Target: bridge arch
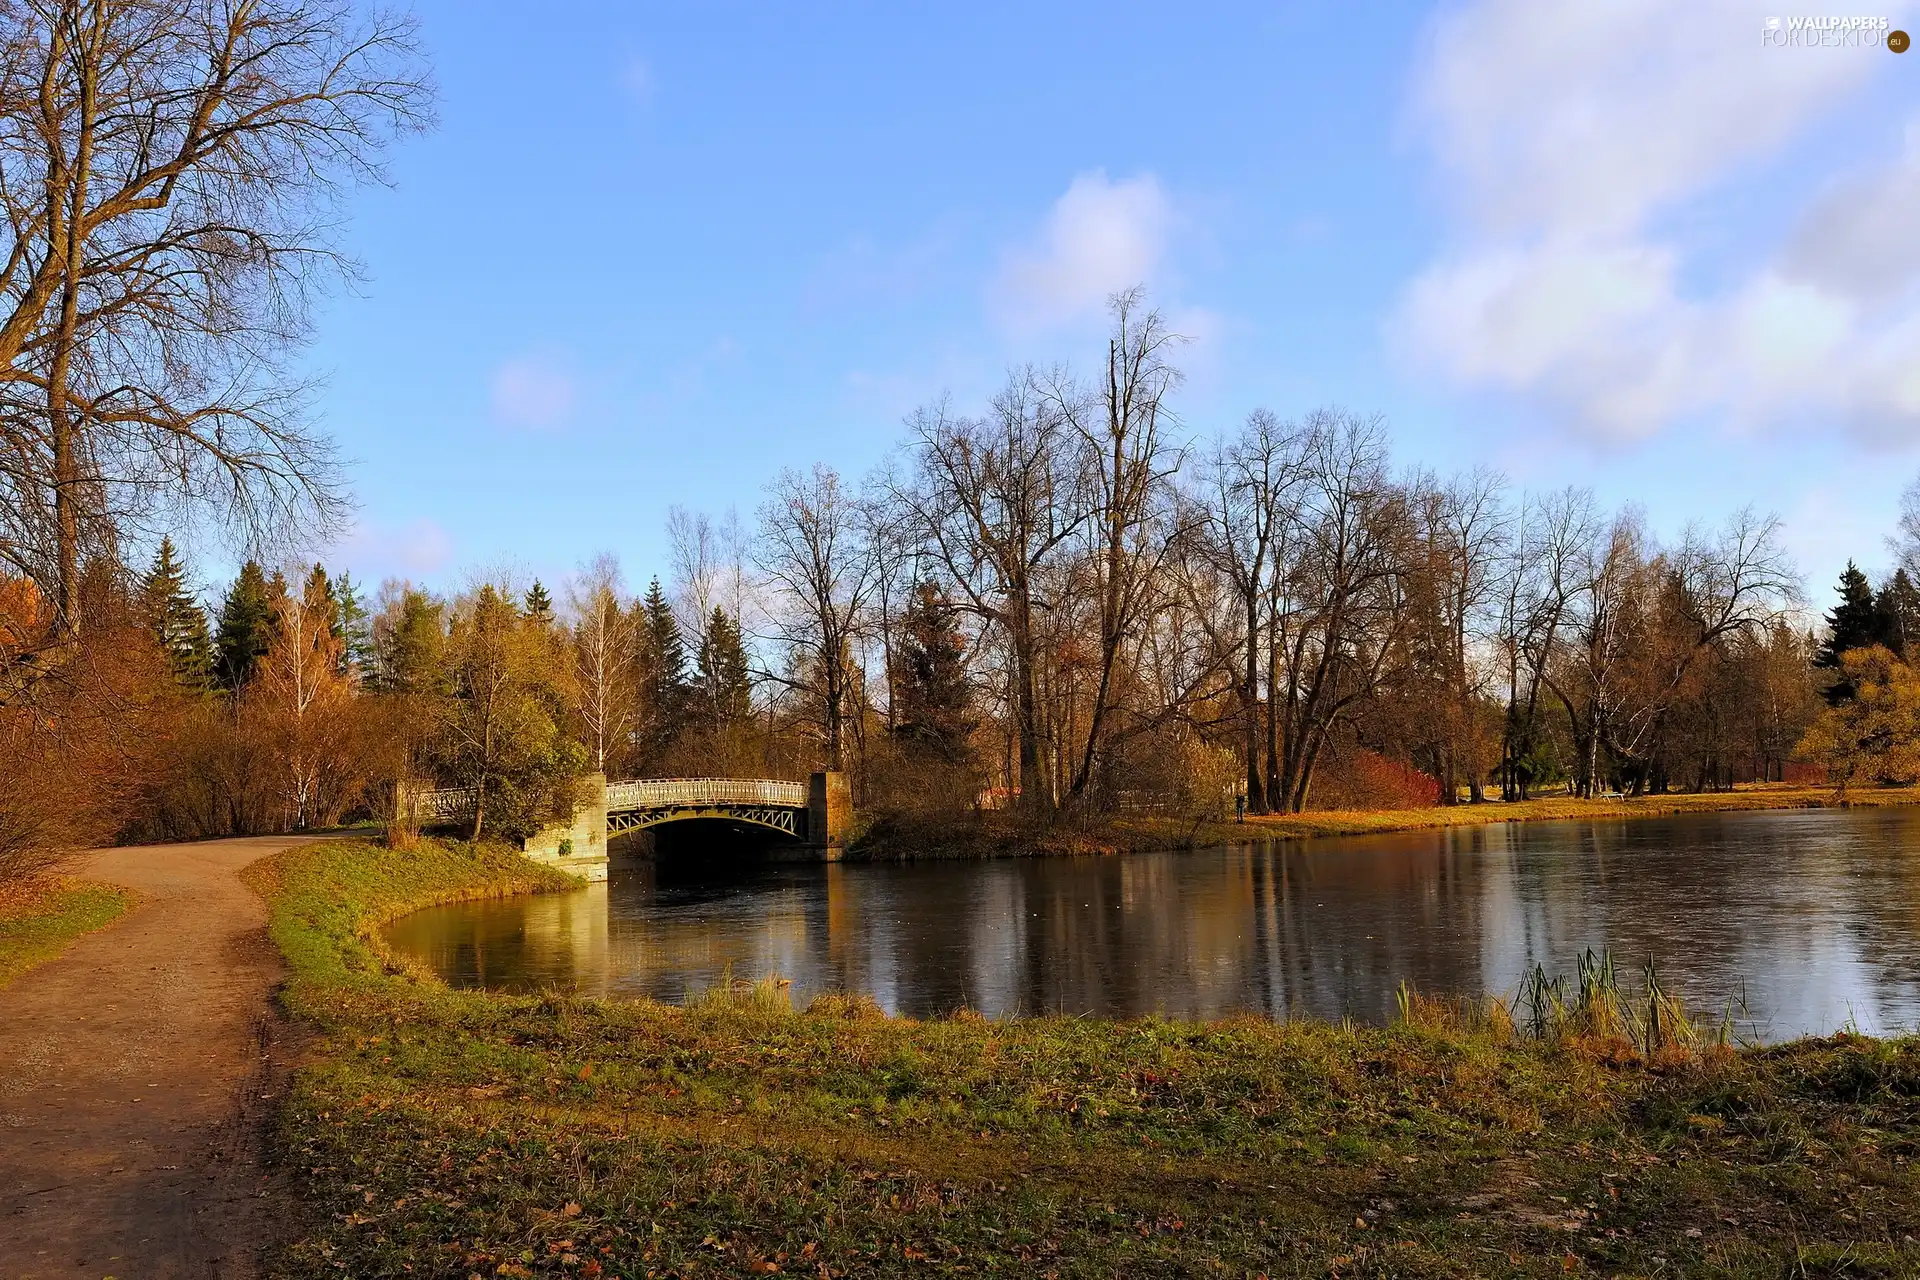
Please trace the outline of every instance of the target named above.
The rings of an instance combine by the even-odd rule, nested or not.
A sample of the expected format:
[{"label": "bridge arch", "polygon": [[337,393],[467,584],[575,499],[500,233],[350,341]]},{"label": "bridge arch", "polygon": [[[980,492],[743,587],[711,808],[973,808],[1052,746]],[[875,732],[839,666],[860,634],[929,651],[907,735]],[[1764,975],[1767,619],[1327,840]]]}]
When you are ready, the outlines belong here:
[{"label": "bridge arch", "polygon": [[[807,783],[768,779],[714,778],[637,779],[609,783],[598,773],[583,779],[580,803],[568,822],[545,829],[523,843],[528,856],[560,863],[591,878],[605,878],[607,839],[672,823],[714,819],[783,835],[831,860],[839,857],[851,824],[851,796],[844,774],[815,772]],[[408,793],[408,803],[423,824],[448,823],[471,816],[477,798],[470,788]]]}]

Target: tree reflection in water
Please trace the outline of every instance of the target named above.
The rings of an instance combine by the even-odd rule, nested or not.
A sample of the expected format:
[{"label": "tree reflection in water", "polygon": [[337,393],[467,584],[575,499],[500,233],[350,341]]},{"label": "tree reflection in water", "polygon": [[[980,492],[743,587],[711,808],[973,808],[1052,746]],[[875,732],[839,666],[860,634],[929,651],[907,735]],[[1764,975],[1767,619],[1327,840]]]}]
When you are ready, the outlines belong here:
[{"label": "tree reflection in water", "polygon": [[1212,1017],[1238,1012],[1386,1020],[1402,979],[1432,992],[1509,992],[1534,962],[1562,971],[1582,949],[1611,946],[1626,966],[1654,959],[1671,988],[1702,1010],[1743,996],[1751,1030],[1768,1038],[1831,1030],[1851,1020],[1868,1033],[1911,1027],[1920,1019],[1920,867],[1907,854],[1920,836],[1920,813],[1891,809],[1718,814],[1596,823],[1515,824],[1122,857],[886,865],[774,863],[719,848],[615,865],[612,881],[571,894],[433,908],[391,925],[389,940],[458,985],[679,999],[721,977],[787,976],[799,1001],[828,988],[869,992],[892,1012],[931,1017],[966,1005],[993,1016],[1048,1011]]}]

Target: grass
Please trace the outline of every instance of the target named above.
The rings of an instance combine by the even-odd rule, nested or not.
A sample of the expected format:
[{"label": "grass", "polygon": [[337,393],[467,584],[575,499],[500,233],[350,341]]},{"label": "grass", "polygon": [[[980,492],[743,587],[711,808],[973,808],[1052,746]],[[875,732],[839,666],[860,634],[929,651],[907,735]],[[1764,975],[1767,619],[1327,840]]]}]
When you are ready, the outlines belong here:
[{"label": "grass", "polygon": [[1741,1051],[1648,1019],[1658,991],[1630,995],[1598,957],[1569,985],[1540,976],[1541,1037],[1528,1035],[1526,1007],[1440,1001],[1405,992],[1403,1019],[1389,1028],[1259,1021],[888,1019],[860,996],[824,996],[796,1013],[779,983],[718,986],[686,1006],[454,992],[386,958],[370,926],[424,901],[557,886],[561,878],[507,854],[432,843],[404,855],[359,841],[290,850],[256,872],[292,970],[286,1002],[318,1035],[278,1124],[276,1150],[301,1189],[306,1227],[273,1263],[281,1276],[903,1276],[998,1273],[1027,1276],[1907,1276],[1919,1273],[1920,1042],[1847,1036]]},{"label": "grass", "polygon": [[131,906],[136,897],[129,891],[112,886],[57,879],[40,879],[13,883],[0,890],[0,988],[27,971],[57,956],[82,935],[109,925]]}]

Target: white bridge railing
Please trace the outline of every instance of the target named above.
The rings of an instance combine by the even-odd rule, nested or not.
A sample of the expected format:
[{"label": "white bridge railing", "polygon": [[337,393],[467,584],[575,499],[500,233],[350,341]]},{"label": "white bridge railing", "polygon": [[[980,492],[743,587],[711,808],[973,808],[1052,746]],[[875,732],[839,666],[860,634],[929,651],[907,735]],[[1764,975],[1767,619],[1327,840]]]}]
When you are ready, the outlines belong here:
[{"label": "white bridge railing", "polygon": [[416,792],[412,800],[418,820],[432,823],[472,817],[478,793],[475,788],[452,788]]},{"label": "white bridge railing", "polygon": [[[808,784],[764,779],[688,778],[625,781],[606,785],[607,808],[611,812],[695,805],[733,804],[804,808],[808,805]],[[474,788],[453,788],[417,792],[414,801],[419,819],[429,823],[445,822],[472,816],[477,796]]]},{"label": "white bridge railing", "polygon": [[609,812],[685,805],[738,804],[804,808],[808,802],[808,784],[760,779],[710,778],[686,778],[629,781],[607,784],[607,805]]}]

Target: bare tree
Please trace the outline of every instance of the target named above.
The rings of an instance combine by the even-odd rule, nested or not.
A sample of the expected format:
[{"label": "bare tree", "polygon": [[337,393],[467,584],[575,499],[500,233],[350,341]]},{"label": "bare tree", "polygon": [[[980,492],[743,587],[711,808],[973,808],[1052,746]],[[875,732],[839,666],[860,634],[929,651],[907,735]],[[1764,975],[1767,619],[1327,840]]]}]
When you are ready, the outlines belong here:
[{"label": "bare tree", "polygon": [[1306,807],[1316,768],[1337,724],[1379,691],[1400,651],[1399,639],[1409,617],[1404,595],[1410,526],[1403,497],[1388,478],[1384,423],[1378,416],[1363,418],[1336,410],[1319,410],[1308,416],[1307,466],[1296,551],[1277,577],[1270,608],[1277,686],[1268,703],[1278,727],[1267,787],[1269,803],[1291,813]]},{"label": "bare tree", "polygon": [[943,403],[919,410],[909,421],[910,449],[917,471],[912,483],[896,493],[931,556],[971,610],[1002,638],[1007,668],[1005,684],[1016,742],[1018,784],[1023,805],[1050,809],[1057,800],[1045,765],[1051,735],[1042,692],[1043,632],[1054,603],[1049,591],[1057,557],[1086,520],[1085,479],[1072,429],[1055,401],[1037,394],[1031,372],[1012,374],[983,421],[951,417]]},{"label": "bare tree", "polygon": [[345,725],[341,710],[351,692],[351,684],[340,671],[341,642],[334,629],[334,600],[318,564],[297,589],[282,590],[273,601],[273,638],[246,693],[250,701],[266,714],[279,762],[286,770],[288,803],[294,827],[305,828],[328,810],[329,776],[344,773],[338,758]]},{"label": "bare tree", "polygon": [[1505,478],[1485,468],[1441,482],[1422,474],[1409,483],[1409,500],[1417,525],[1421,587],[1431,632],[1421,646],[1435,696],[1428,708],[1427,731],[1433,742],[1443,804],[1456,801],[1459,774],[1465,773],[1473,801],[1481,800],[1488,765],[1482,755],[1481,711],[1489,674],[1481,657],[1498,621],[1491,615],[1501,587],[1497,575],[1505,558],[1509,516],[1503,501]]},{"label": "bare tree", "polygon": [[1920,579],[1920,478],[1916,478],[1902,490],[1899,501],[1898,534],[1888,539],[1889,549],[1895,553],[1901,566],[1914,578]]},{"label": "bare tree", "polygon": [[1667,634],[1642,643],[1636,658],[1643,670],[1637,704],[1605,721],[1608,748],[1635,768],[1636,781],[1644,781],[1666,719],[1695,667],[1725,638],[1763,634],[1799,596],[1798,575],[1780,544],[1778,518],[1760,515],[1749,507],[1735,512],[1718,532],[1689,527],[1680,548],[1661,562],[1669,607],[1662,612]]},{"label": "bare tree", "polygon": [[1570,488],[1523,503],[1515,555],[1508,565],[1502,610],[1501,643],[1507,655],[1509,680],[1503,792],[1508,798],[1526,799],[1533,781],[1535,752],[1542,732],[1540,702],[1550,659],[1560,652],[1573,604],[1581,589],[1580,566],[1599,527],[1590,490]]},{"label": "bare tree", "polygon": [[594,770],[606,773],[611,759],[624,761],[623,748],[637,722],[638,706],[632,680],[636,657],[633,614],[623,608],[620,570],[616,557],[604,553],[583,569],[569,585],[568,602],[572,622],[571,653],[581,721]]},{"label": "bare tree", "polygon": [[79,626],[81,560],[157,514],[208,513],[257,542],[304,516],[328,524],[344,509],[327,442],[305,424],[303,389],[283,359],[304,337],[312,292],[355,269],[334,243],[341,196],[354,182],[380,178],[382,149],[394,135],[425,124],[431,95],[409,19],[360,14],[344,0],[26,0],[0,14],[0,210],[7,237],[0,265],[0,560],[48,587],[66,632]]},{"label": "bare tree", "polygon": [[1206,467],[1199,501],[1204,515],[1203,553],[1228,577],[1239,604],[1242,628],[1239,697],[1248,809],[1256,814],[1269,811],[1262,768],[1262,670],[1268,577],[1296,518],[1297,491],[1306,477],[1305,436],[1297,427],[1282,423],[1265,409],[1253,412],[1237,435],[1217,446]]},{"label": "bare tree", "polygon": [[1095,536],[1094,562],[1099,583],[1097,680],[1085,736],[1068,790],[1074,799],[1086,794],[1114,707],[1114,684],[1121,648],[1140,618],[1158,572],[1175,540],[1166,518],[1171,479],[1183,456],[1166,438],[1172,415],[1166,400],[1182,379],[1169,356],[1186,339],[1170,331],[1159,313],[1146,307],[1144,291],[1137,287],[1113,296],[1109,304],[1114,323],[1099,389],[1089,396],[1063,375],[1048,380],[1046,393],[1059,414],[1078,432],[1089,455],[1092,505],[1088,528]]},{"label": "bare tree", "polygon": [[780,598],[776,637],[794,660],[785,675],[767,675],[813,695],[828,769],[843,769],[854,681],[849,668],[857,627],[874,582],[874,560],[858,498],[847,492],[834,469],[817,464],[808,475],[786,470],[769,486],[769,497],[761,507],[757,563]]}]

